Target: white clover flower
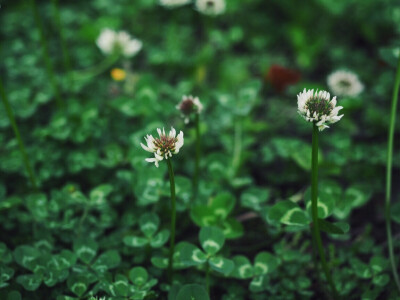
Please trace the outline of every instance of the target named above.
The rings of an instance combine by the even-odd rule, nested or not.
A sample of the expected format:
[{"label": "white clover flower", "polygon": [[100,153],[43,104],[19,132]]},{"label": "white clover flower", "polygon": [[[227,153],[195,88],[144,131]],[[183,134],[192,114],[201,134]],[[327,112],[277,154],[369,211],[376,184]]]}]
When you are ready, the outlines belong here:
[{"label": "white clover flower", "polygon": [[200,13],[214,16],[219,15],[225,12],[226,6],[225,0],[196,0],[196,8]]},{"label": "white clover flower", "polygon": [[168,7],[172,8],[185,5],[191,2],[191,0],[161,0],[159,1],[162,6]]},{"label": "white clover flower", "polygon": [[168,136],[165,134],[165,130],[157,129],[158,135],[159,133],[159,138],[155,138],[151,135],[147,135],[145,138],[147,146],[141,143],[141,147],[145,150],[149,152],[154,153],[155,157],[146,159],[147,162],[154,162],[156,167],[159,167],[158,162],[163,160],[164,158],[167,159],[173,155],[171,154],[177,154],[184,143],[183,133],[181,130],[177,137],[176,135],[176,131],[172,126]]},{"label": "white clover flower", "polygon": [[131,57],[135,55],[140,51],[142,47],[142,43],[140,40],[132,38],[127,32],[123,31],[116,32],[108,28],[104,28],[101,32],[96,42],[97,45],[103,53],[108,55],[120,52],[123,56],[127,57]]},{"label": "white clover flower", "polygon": [[336,96],[330,99],[330,94],[325,91],[316,91],[314,94],[314,90],[308,90],[304,89],[302,93],[299,93],[297,97],[298,103],[298,112],[306,121],[315,123],[318,127],[319,131],[323,131],[325,128],[329,128],[328,124],[332,124],[337,122],[344,116],[342,115],[338,116],[338,111],[344,107],[340,106],[337,106]]},{"label": "white clover flower", "polygon": [[198,97],[194,97],[191,95],[188,96],[184,95],[182,97],[182,101],[175,107],[182,112],[181,113],[181,114],[184,119],[185,124],[189,124],[189,118],[192,113],[196,113],[199,114],[203,111],[203,106]]},{"label": "white clover flower", "polygon": [[355,97],[359,95],[363,90],[364,86],[361,82],[356,74],[352,72],[344,70],[339,70],[332,73],[328,76],[327,81],[329,88],[333,93],[339,96],[346,96]]}]

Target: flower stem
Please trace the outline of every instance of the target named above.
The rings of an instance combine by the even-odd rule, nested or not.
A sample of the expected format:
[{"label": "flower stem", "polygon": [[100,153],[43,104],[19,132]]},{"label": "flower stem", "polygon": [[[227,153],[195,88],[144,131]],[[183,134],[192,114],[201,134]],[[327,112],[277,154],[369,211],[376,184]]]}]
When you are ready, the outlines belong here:
[{"label": "flower stem", "polygon": [[400,83],[400,57],[399,57],[397,69],[393,91],[391,111],[390,122],[388,137],[388,148],[387,163],[386,186],[385,209],[386,228],[388,243],[388,248],[391,265],[392,270],[394,279],[397,287],[400,293],[400,282],[395,259],[394,254],[392,237],[391,226],[391,193],[392,169],[393,151],[394,135],[396,118],[396,114],[398,98]]},{"label": "flower stem", "polygon": [[[333,296],[334,299],[338,299],[338,295],[326,260],[321,238],[318,220],[318,134],[319,134],[317,125],[313,122],[312,145],[312,186],[311,186],[312,204],[313,236],[316,243],[321,265],[323,269],[328,282],[332,290]],[[318,273],[318,266],[316,266],[316,270]]]},{"label": "flower stem", "polygon": [[240,116],[238,116],[235,122],[234,133],[234,143],[233,150],[232,173],[232,177],[236,176],[236,174],[239,168],[241,159],[242,145],[242,120]]},{"label": "flower stem", "polygon": [[74,71],[72,74],[72,79],[75,80],[82,80],[89,79],[100,74],[104,72],[109,68],[119,59],[119,55],[108,55],[103,61],[96,65],[92,67],[86,68],[88,69],[78,71]]},{"label": "flower stem", "polygon": [[173,277],[173,257],[175,245],[175,238],[176,216],[176,204],[175,185],[174,174],[172,166],[171,159],[169,158],[170,159],[166,159],[168,167],[170,183],[171,201],[171,226],[170,247],[169,251],[168,272],[168,276],[170,283],[172,283]]},{"label": "flower stem", "polygon": [[52,0],[53,6],[53,8],[54,20],[58,30],[60,39],[63,57],[64,62],[64,66],[66,70],[69,82],[70,83],[72,89],[73,80],[72,82],[71,69],[71,62],[69,53],[65,40],[62,25],[61,27],[61,22],[59,6],[59,0]]},{"label": "flower stem", "polygon": [[199,176],[200,154],[200,135],[199,114],[196,114],[195,119],[196,142],[195,162],[195,169],[193,179],[193,202],[197,197],[198,192]]},{"label": "flower stem", "polygon": [[63,106],[63,102],[62,100],[60,91],[56,79],[54,72],[53,66],[49,55],[47,42],[43,27],[39,13],[37,5],[35,0],[31,0],[31,5],[33,9],[34,16],[37,28],[38,28],[40,35],[41,42],[43,54],[43,57],[45,61],[47,73],[49,79],[52,85],[54,92],[56,101],[58,106],[61,107]]},{"label": "flower stem", "polygon": [[1,78],[0,79],[0,92],[3,104],[4,104],[8,117],[13,129],[15,135],[17,139],[20,151],[21,152],[24,164],[32,185],[35,190],[37,190],[37,182],[32,169],[31,166],[25,147],[23,142],[16,122],[10,105],[5,92]]}]

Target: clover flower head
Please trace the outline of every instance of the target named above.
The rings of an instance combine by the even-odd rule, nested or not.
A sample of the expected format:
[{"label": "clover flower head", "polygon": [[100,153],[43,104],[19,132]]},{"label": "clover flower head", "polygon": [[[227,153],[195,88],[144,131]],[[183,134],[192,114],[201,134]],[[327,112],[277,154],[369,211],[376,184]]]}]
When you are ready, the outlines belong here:
[{"label": "clover flower head", "polygon": [[304,89],[303,92],[299,93],[297,97],[298,103],[298,112],[306,121],[314,123],[318,126],[319,131],[323,131],[325,128],[329,128],[328,124],[332,124],[337,122],[344,116],[342,115],[338,116],[338,111],[344,107],[340,106],[337,106],[336,96],[330,99],[330,94],[325,91],[320,91],[308,90]]},{"label": "clover flower head", "polygon": [[189,118],[192,113],[196,113],[199,114],[203,111],[203,106],[198,97],[194,97],[191,95],[187,96],[183,94],[181,102],[176,106],[177,109],[181,111],[182,116],[184,119],[185,124],[189,123]]},{"label": "clover flower head", "polygon": [[191,0],[160,0],[160,5],[167,7],[172,8],[185,5],[191,2]]},{"label": "clover flower head", "polygon": [[225,0],[197,0],[195,5],[198,11],[203,14],[208,15],[214,16],[219,15],[225,12],[226,6]]},{"label": "clover flower head", "polygon": [[101,32],[99,36],[96,41],[97,45],[104,54],[109,55],[115,53],[120,53],[126,57],[132,57],[140,51],[142,47],[142,43],[140,40],[133,38],[125,31],[121,31],[117,32],[112,30],[108,28],[104,28]]},{"label": "clover flower head", "polygon": [[151,135],[147,135],[145,138],[147,146],[141,143],[141,147],[145,150],[149,152],[154,153],[155,158],[147,158],[146,161],[149,162],[154,162],[156,167],[160,166],[158,165],[159,161],[172,157],[172,154],[177,154],[184,143],[183,133],[182,131],[176,136],[176,131],[172,126],[168,135],[166,135],[165,130],[157,129],[159,137],[155,138]]},{"label": "clover flower head", "polygon": [[356,74],[352,72],[344,70],[339,70],[330,74],[327,78],[327,83],[330,89],[335,95],[342,96],[356,97],[364,90],[364,86],[361,82]]}]

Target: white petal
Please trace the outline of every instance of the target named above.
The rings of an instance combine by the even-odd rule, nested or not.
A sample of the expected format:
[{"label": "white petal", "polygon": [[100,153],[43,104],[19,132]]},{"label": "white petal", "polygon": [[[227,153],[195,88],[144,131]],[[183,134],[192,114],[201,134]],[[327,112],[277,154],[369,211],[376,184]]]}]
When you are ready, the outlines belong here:
[{"label": "white petal", "polygon": [[175,138],[176,134],[176,131],[172,126],[169,134],[169,137],[174,138]]},{"label": "white petal", "polygon": [[146,146],[142,143],[140,143],[141,147],[145,150],[149,152],[152,152],[153,154],[154,151],[148,147]]}]

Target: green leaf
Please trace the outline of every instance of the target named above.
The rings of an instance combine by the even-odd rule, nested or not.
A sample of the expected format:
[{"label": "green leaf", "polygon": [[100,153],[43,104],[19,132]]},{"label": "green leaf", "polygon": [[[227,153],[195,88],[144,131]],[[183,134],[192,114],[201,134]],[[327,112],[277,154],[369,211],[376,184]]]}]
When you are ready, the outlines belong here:
[{"label": "green leaf", "polygon": [[212,269],[216,271],[225,274],[223,275],[228,275],[233,271],[234,267],[234,263],[233,261],[223,257],[218,257],[220,256],[216,257],[211,257],[209,260],[209,264]]},{"label": "green leaf", "polygon": [[27,275],[22,275],[17,277],[16,281],[23,286],[25,290],[32,291],[33,291],[37,290],[42,282],[42,278],[40,275],[34,274],[29,274]]},{"label": "green leaf", "polygon": [[360,207],[364,205],[370,199],[372,195],[372,191],[371,188],[365,185],[355,185],[350,187],[345,191],[344,198],[349,204],[353,208]]},{"label": "green leaf", "polygon": [[21,294],[17,291],[12,291],[8,293],[7,300],[21,300],[22,298]]},{"label": "green leaf", "polygon": [[232,217],[228,217],[222,224],[222,228],[225,238],[230,239],[235,239],[240,237],[243,235],[244,231],[242,223],[238,221],[234,218]]},{"label": "green leaf", "polygon": [[5,244],[0,242],[0,261],[3,263],[7,264],[11,262],[12,260],[12,255],[10,251]]},{"label": "green leaf", "polygon": [[71,292],[80,297],[85,293],[88,287],[88,285],[86,279],[82,276],[72,276],[68,278],[67,283],[68,288],[72,291]]},{"label": "green leaf", "polygon": [[48,214],[48,205],[47,196],[44,194],[32,194],[34,195],[29,195],[26,200],[27,206],[29,210],[32,214],[35,219],[38,220],[43,220],[47,218]]},{"label": "green leaf", "polygon": [[85,263],[88,264],[92,261],[95,256],[96,256],[98,248],[98,244],[93,240],[89,239],[79,239],[74,242],[73,248],[75,253],[80,260]]},{"label": "green leaf", "polygon": [[389,282],[390,280],[390,276],[387,274],[382,274],[374,276],[372,281],[374,285],[376,285],[382,287],[386,286]]},{"label": "green leaf", "polygon": [[179,291],[177,295],[176,300],[210,300],[210,299],[205,289],[201,286],[197,284],[187,284],[182,287]]},{"label": "green leaf", "polygon": [[297,204],[289,200],[283,200],[285,201],[280,201],[273,206],[268,210],[267,217],[268,221],[273,224],[277,224],[281,223],[287,225],[300,225],[298,226],[308,225],[310,221],[307,217],[305,211],[300,208]]},{"label": "green leaf", "polygon": [[128,280],[125,276],[118,274],[117,276],[116,274],[115,280],[110,288],[114,296],[120,296],[124,297],[128,296],[130,289]]},{"label": "green leaf", "polygon": [[141,216],[139,222],[140,227],[142,231],[146,237],[152,237],[159,227],[160,221],[158,216],[154,213],[148,213]]},{"label": "green leaf", "polygon": [[[329,188],[325,188],[325,186],[321,185],[318,190],[318,217],[324,219],[328,217],[332,214],[334,209],[335,209],[336,201],[334,194],[331,193]],[[311,215],[311,210],[312,206],[311,197],[311,188],[309,187],[306,191],[304,195],[304,199],[306,204],[306,207],[309,212],[310,217]]]},{"label": "green leaf", "polygon": [[180,259],[185,266],[190,266],[199,265],[205,263],[207,260],[207,255],[194,245],[186,242],[182,242],[181,244],[180,242],[181,251],[181,255]]},{"label": "green leaf", "polygon": [[260,252],[260,254],[259,252],[255,258],[254,271],[255,276],[256,275],[264,275],[275,271],[278,265],[279,259],[275,257],[271,254],[268,252]]},{"label": "green leaf", "polygon": [[126,246],[139,248],[143,247],[149,243],[149,241],[147,238],[135,236],[127,236],[123,238],[123,241]]},{"label": "green leaf", "polygon": [[109,250],[99,256],[96,260],[92,266],[93,269],[100,273],[103,273],[110,269],[117,267],[120,263],[121,262],[121,258],[117,250]]},{"label": "green leaf", "polygon": [[265,290],[265,289],[268,285],[266,284],[268,283],[267,278],[269,277],[265,276],[257,276],[253,278],[254,279],[250,282],[249,289],[250,291],[255,292],[259,292]]},{"label": "green leaf", "polygon": [[238,256],[233,257],[233,260],[235,267],[233,271],[232,276],[233,277],[241,279],[247,279],[253,277],[254,273],[254,270],[248,258],[240,255]]},{"label": "green leaf", "polygon": [[68,250],[62,250],[60,254],[53,256],[54,260],[56,260],[56,262],[54,266],[56,270],[62,270],[71,268],[76,262],[77,260],[77,256],[72,252]]},{"label": "green leaf", "polygon": [[177,210],[181,211],[181,210],[185,209],[190,202],[193,194],[192,191],[192,183],[190,179],[186,177],[180,176],[175,176],[176,191],[176,195],[180,195],[178,197]]},{"label": "green leaf", "polygon": [[[303,169],[307,171],[311,171],[311,155],[312,149],[310,144],[309,143],[299,142],[296,147],[295,151],[291,152],[291,157],[296,164]],[[319,163],[321,160],[321,156],[319,156]]]},{"label": "green leaf", "polygon": [[11,268],[0,264],[0,289],[4,283],[11,279],[14,274],[14,269]]},{"label": "green leaf", "polygon": [[372,277],[372,272],[368,265],[362,262],[362,261],[357,258],[351,258],[350,260],[350,264],[358,277],[360,278],[367,279]]},{"label": "green leaf", "polygon": [[389,268],[389,260],[381,256],[375,256],[371,258],[370,262],[370,266],[374,274],[377,274]]},{"label": "green leaf", "polygon": [[342,222],[332,223],[320,218],[318,220],[320,230],[331,234],[344,234],[348,232],[349,230],[349,225],[346,223]]},{"label": "green leaf", "polygon": [[159,248],[163,246],[168,240],[170,235],[170,231],[168,229],[164,229],[158,233],[152,238],[150,243],[151,247],[155,248]]},{"label": "green leaf", "polygon": [[191,218],[195,224],[201,227],[207,226],[211,226],[216,224],[218,219],[216,215],[213,214],[213,209],[207,206],[201,205],[197,206],[195,206],[191,209],[190,214]]},{"label": "green leaf", "polygon": [[151,260],[152,264],[158,268],[161,269],[166,269],[168,265],[168,258],[164,257],[152,257]]},{"label": "green leaf", "polygon": [[202,247],[209,255],[213,255],[217,253],[223,246],[225,241],[225,237],[223,233],[219,228],[215,227],[203,227],[200,231],[199,236],[199,240]]},{"label": "green leaf", "polygon": [[32,271],[34,270],[37,264],[36,259],[41,255],[39,251],[37,249],[30,246],[22,245],[23,246],[18,246],[14,251],[13,255],[16,262],[23,267]]},{"label": "green leaf", "polygon": [[103,184],[103,185],[98,186],[92,190],[91,189],[90,195],[90,199],[91,203],[98,205],[103,204],[106,202],[106,197],[113,191],[113,187],[111,185],[107,184]]},{"label": "green leaf", "polygon": [[129,273],[129,278],[134,285],[139,286],[139,287],[143,285],[147,282],[148,278],[148,274],[147,270],[142,267],[134,267],[136,268],[132,268]]},{"label": "green leaf", "polygon": [[209,206],[212,208],[213,214],[218,217],[217,218],[221,219],[225,219],[232,210],[234,207],[235,203],[235,199],[233,195],[229,193],[221,193],[211,199],[210,204]]},{"label": "green leaf", "polygon": [[241,196],[241,204],[243,207],[247,207],[252,209],[256,211],[260,211],[261,209],[261,205],[266,202],[268,201],[270,192],[268,189],[265,189],[256,187],[252,187],[244,192]]}]

